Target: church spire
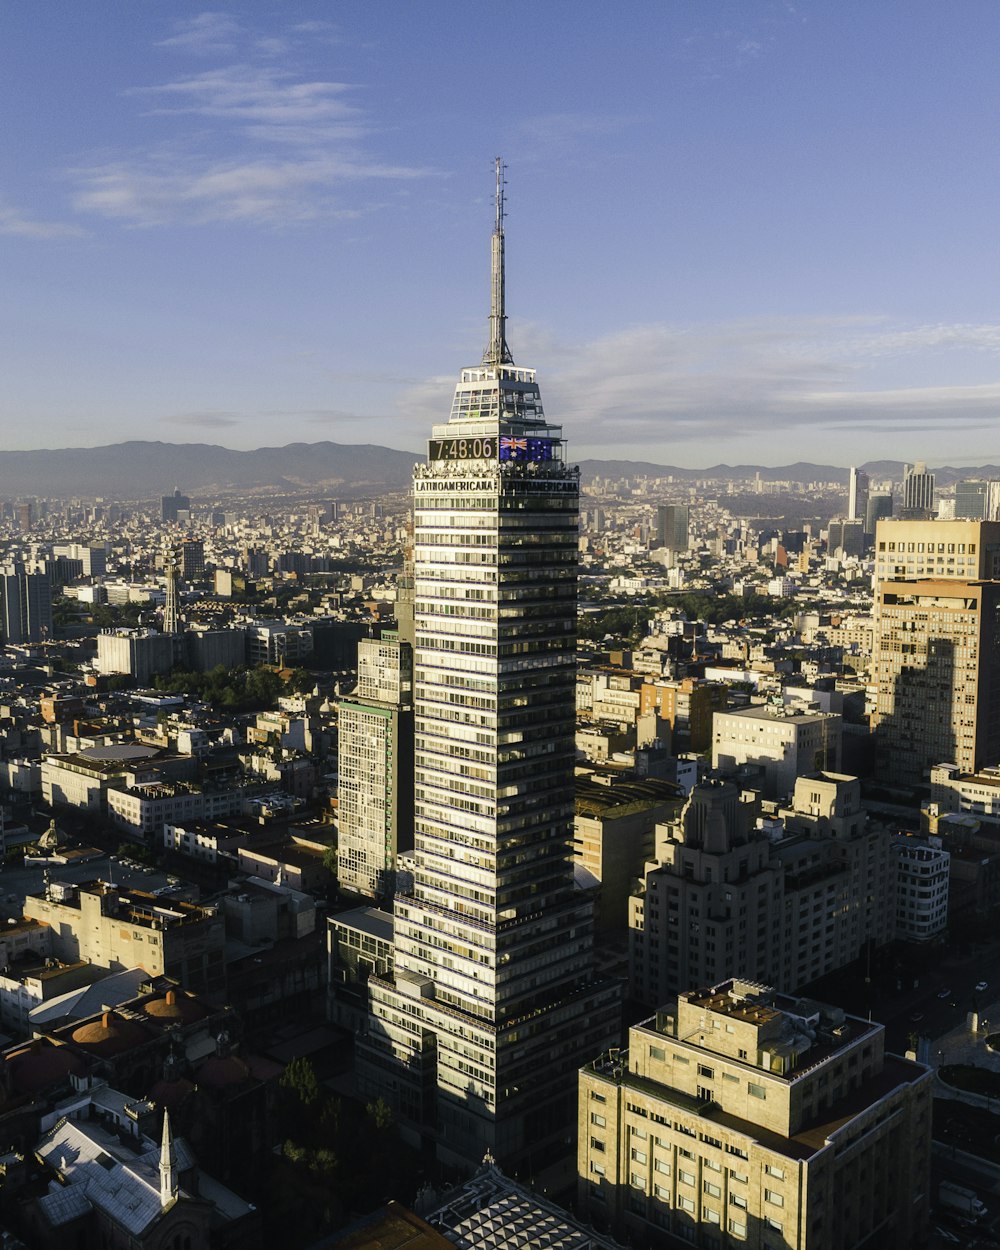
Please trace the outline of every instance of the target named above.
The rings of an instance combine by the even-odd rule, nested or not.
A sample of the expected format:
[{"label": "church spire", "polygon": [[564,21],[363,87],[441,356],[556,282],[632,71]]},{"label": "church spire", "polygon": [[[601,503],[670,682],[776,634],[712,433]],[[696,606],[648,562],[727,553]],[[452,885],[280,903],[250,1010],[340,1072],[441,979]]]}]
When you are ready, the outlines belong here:
[{"label": "church spire", "polygon": [[163,1126],[159,1166],[160,1178],[160,1194],[161,1208],[165,1210],[176,1199],[178,1192],[176,1157],[169,1121],[169,1112],[165,1107],[163,1117]]},{"label": "church spire", "polygon": [[506,341],[504,233],[504,164],[498,156],[495,160],[496,180],[496,217],[492,241],[490,330],[489,341],[482,363],[489,365],[513,364],[513,358]]}]

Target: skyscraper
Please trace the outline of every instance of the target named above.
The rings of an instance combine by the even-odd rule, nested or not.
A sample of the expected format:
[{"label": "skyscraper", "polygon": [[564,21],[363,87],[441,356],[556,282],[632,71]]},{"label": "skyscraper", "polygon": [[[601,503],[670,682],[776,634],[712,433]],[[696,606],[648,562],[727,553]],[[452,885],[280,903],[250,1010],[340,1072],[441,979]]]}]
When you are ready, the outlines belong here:
[{"label": "skyscraper", "polygon": [[161,520],[165,523],[176,523],[179,518],[179,512],[190,510],[190,498],[181,494],[179,488],[175,488],[173,494],[161,497]]},{"label": "skyscraper", "polygon": [[22,563],[6,567],[0,575],[0,617],[5,645],[41,641],[53,638],[51,584],[46,573],[27,573]]},{"label": "skyscraper", "polygon": [[850,470],[848,493],[848,501],[847,520],[865,520],[869,489],[869,476],[864,471],[852,466]]},{"label": "skyscraper", "polygon": [[414,480],[415,871],[413,893],[396,897],[393,976],[370,978],[371,1009],[367,1034],[359,1041],[358,1070],[362,1091],[389,1099],[410,1135],[433,1141],[440,1157],[471,1167],[489,1150],[506,1166],[529,1160],[534,1171],[569,1149],[575,1120],[575,1070],[618,1038],[620,986],[593,976],[593,899],[574,887],[571,852],[574,811],[575,643],[579,470],[566,462],[561,428],[546,423],[534,370],[515,366],[505,335],[503,180],[498,160],[489,342],[481,364],[462,370],[448,423],[433,428],[427,462],[416,466]]},{"label": "skyscraper", "polygon": [[685,505],[659,505],[657,511],[656,545],[661,548],[667,548],[675,552],[684,552],[688,550],[689,534],[689,508]]},{"label": "skyscraper", "polygon": [[902,511],[903,517],[913,519],[929,518],[933,515],[935,479],[933,473],[928,473],[924,462],[916,462],[912,467],[907,465],[904,473]]}]

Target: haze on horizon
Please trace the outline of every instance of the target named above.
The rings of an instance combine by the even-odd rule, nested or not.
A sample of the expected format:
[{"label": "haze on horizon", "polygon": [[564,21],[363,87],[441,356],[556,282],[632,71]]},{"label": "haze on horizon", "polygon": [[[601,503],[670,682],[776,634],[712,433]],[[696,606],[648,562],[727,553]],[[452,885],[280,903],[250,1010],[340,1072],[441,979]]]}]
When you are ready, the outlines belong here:
[{"label": "haze on horizon", "polygon": [[538,368],[547,414],[565,424],[573,455],[687,465],[925,459],[930,465],[1000,462],[1000,324],[995,217],[1000,169],[996,147],[1000,10],[990,0],[875,6],[862,0],[632,2],[625,22],[603,4],[507,4],[500,32],[489,9],[449,0],[430,5],[305,2],[208,10],[182,0],[117,7],[113,13],[46,0],[0,9],[6,63],[0,98],[8,124],[0,155],[0,229],[4,251],[2,448],[95,446],[134,438],[251,448],[327,440],[421,450],[431,423],[445,419],[457,370],[478,360],[486,338],[493,155],[508,161],[508,334],[517,362]]}]

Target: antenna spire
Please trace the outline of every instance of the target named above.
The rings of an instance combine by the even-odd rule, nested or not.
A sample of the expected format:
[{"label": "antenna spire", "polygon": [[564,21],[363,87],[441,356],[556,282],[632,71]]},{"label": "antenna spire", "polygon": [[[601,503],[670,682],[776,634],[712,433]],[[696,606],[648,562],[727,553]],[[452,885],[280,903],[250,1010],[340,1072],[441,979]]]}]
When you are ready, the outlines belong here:
[{"label": "antenna spire", "polygon": [[506,340],[504,233],[504,166],[501,156],[495,159],[496,181],[496,215],[494,232],[492,236],[491,275],[491,304],[489,322],[489,342],[483,358],[483,363],[489,365],[513,364],[513,358]]}]

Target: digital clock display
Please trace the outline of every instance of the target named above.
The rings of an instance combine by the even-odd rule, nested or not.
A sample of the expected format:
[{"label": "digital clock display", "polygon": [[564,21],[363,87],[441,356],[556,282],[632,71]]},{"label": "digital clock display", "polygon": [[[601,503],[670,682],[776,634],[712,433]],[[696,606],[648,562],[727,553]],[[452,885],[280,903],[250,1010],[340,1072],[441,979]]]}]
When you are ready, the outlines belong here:
[{"label": "digital clock display", "polygon": [[429,443],[429,461],[498,459],[502,461],[533,462],[551,461],[556,440],[544,438],[507,436],[465,437],[450,439],[432,439]]}]

